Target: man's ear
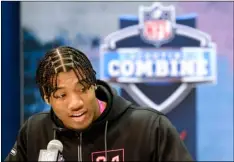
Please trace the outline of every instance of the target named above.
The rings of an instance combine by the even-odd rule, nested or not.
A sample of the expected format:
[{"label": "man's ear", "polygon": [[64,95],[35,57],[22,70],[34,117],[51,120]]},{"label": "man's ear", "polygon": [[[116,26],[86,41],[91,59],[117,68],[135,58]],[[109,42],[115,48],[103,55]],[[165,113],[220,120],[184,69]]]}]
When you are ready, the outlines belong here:
[{"label": "man's ear", "polygon": [[47,96],[44,96],[44,100],[49,106],[50,104]]}]

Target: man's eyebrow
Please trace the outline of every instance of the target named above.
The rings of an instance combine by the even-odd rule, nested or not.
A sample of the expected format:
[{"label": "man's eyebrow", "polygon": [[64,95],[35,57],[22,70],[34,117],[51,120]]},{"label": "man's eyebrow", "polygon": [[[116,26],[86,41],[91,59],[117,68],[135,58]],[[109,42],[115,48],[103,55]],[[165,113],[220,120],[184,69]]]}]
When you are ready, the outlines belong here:
[{"label": "man's eyebrow", "polygon": [[64,87],[58,87],[54,88],[55,89],[51,92],[54,93],[59,90],[64,89]]}]

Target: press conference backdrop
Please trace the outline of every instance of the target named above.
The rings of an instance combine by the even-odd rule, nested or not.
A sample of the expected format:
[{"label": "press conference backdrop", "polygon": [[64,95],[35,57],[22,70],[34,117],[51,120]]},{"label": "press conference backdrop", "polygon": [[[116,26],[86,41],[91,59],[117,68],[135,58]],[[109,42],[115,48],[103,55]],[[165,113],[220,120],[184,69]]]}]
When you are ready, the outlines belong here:
[{"label": "press conference backdrop", "polygon": [[[196,84],[195,88],[176,106],[167,114],[177,128],[194,158],[198,160],[233,160],[233,78],[233,7],[232,2],[161,2],[161,4],[166,6],[171,5],[175,6],[176,21],[190,19],[192,24],[181,23],[200,30],[208,34],[216,45],[217,68],[216,83],[211,84]],[[25,120],[31,115],[42,111],[46,111],[51,108],[43,102],[35,83],[35,72],[38,61],[45,53],[47,50],[60,45],[69,45],[80,49],[86,53],[91,60],[97,73],[97,78],[103,78],[100,61],[101,57],[100,46],[103,45],[103,39],[108,35],[123,28],[125,22],[125,27],[138,23],[139,5],[151,6],[153,2],[65,2],[21,2],[21,26],[23,34],[23,48],[24,70],[24,107],[22,107],[23,114],[22,119]],[[145,94],[150,96],[153,90],[156,98],[150,98],[155,102],[160,99],[158,92],[162,93],[164,90],[158,91],[159,86],[158,84],[154,92],[152,84],[147,91],[147,85],[137,85]],[[121,86],[115,85],[121,95],[135,102],[130,93],[126,93]],[[144,47],[136,42],[133,46]],[[160,87],[168,86],[164,81]],[[169,91],[170,94],[174,93],[175,89]],[[177,47],[185,46],[184,42]],[[170,45],[164,45],[167,47],[173,47]],[[196,43],[188,46],[195,46]]]},{"label": "press conference backdrop", "polygon": [[1,153],[1,160],[3,161],[13,144],[19,129],[20,125],[20,73],[19,68],[20,64],[19,59],[20,61],[20,26],[19,15],[20,11],[19,2],[1,2],[1,15],[2,13],[1,22],[1,65],[1,95],[2,93],[1,100],[1,115],[2,113],[1,120],[2,123],[1,128],[1,146],[2,144]]}]

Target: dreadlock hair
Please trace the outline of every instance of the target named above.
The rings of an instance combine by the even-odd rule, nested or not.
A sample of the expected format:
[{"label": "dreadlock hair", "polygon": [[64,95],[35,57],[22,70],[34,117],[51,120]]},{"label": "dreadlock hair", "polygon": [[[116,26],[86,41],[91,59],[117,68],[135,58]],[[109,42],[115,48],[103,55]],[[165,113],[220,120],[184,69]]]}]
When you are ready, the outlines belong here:
[{"label": "dreadlock hair", "polygon": [[39,65],[36,72],[36,82],[39,87],[40,93],[44,101],[45,99],[49,100],[51,93],[55,91],[57,88],[57,77],[60,72],[67,72],[71,70],[73,70],[77,76],[78,80],[84,87],[89,89],[91,86],[96,84],[96,73],[92,66],[90,61],[85,54],[78,50],[74,48],[67,46],[61,46],[51,50],[46,53],[44,58],[39,62]]}]

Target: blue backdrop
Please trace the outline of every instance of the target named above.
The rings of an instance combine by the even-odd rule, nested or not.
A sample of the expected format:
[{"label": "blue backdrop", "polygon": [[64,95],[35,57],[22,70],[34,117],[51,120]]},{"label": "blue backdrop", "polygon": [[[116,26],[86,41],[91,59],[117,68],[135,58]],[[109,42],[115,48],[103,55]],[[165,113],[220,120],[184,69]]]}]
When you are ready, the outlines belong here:
[{"label": "blue backdrop", "polygon": [[2,26],[1,30],[2,36],[2,40],[1,49],[2,47],[1,56],[2,82],[1,86],[2,90],[1,92],[2,96],[1,100],[2,104],[1,106],[2,110],[2,140],[1,138],[2,144],[2,150],[1,154],[2,156],[2,160],[4,159],[13,145],[17,135],[20,125],[20,17],[20,7],[19,2],[1,2],[1,7],[2,13],[1,22]]}]

